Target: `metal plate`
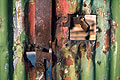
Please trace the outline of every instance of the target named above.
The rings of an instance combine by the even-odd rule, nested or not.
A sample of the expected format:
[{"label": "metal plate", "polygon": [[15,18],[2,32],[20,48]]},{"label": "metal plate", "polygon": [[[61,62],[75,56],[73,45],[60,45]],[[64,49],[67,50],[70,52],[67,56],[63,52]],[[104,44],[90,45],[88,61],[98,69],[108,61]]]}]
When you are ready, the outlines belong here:
[{"label": "metal plate", "polygon": [[36,45],[40,45],[38,46],[43,47],[47,49],[49,48],[49,45],[48,44],[51,39],[51,16],[52,18],[51,14],[52,14],[51,8],[52,10],[51,3],[52,3],[51,0],[36,0],[36,5],[35,20],[35,29],[36,41]]}]

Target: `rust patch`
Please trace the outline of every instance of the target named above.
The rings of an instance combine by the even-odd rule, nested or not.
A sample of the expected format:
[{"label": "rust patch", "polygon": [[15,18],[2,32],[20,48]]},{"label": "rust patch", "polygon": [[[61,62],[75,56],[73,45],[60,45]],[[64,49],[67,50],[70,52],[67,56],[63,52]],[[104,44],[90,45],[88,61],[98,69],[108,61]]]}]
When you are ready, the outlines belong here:
[{"label": "rust patch", "polygon": [[20,9],[20,5],[18,8],[18,12],[17,13],[19,19],[20,16],[20,11],[21,13]]},{"label": "rust patch", "polygon": [[104,3],[106,3],[106,0],[104,0]]},{"label": "rust patch", "polygon": [[36,76],[35,72],[35,68],[30,68],[29,72],[29,76],[30,80],[35,80]]},{"label": "rust patch", "polygon": [[120,79],[117,75],[117,80],[120,80]]},{"label": "rust patch", "polygon": [[79,78],[79,74],[80,75],[78,70],[76,71],[75,72],[77,76],[77,78]]},{"label": "rust patch", "polygon": [[106,54],[109,50],[110,45],[109,47],[110,41],[110,29],[108,29],[105,34],[104,38],[105,40],[104,44],[104,48],[103,53]]},{"label": "rust patch", "polygon": [[61,49],[67,41],[67,35],[68,27],[58,27],[57,30],[57,41],[58,39],[57,43],[59,47],[60,45]]},{"label": "rust patch", "polygon": [[49,42],[50,40],[51,42],[51,19],[52,15],[51,4],[52,3],[51,0],[36,0],[36,4],[35,19],[35,31],[36,41],[36,45],[38,45],[47,49],[49,48],[49,44],[48,46]]},{"label": "rust patch", "polygon": [[113,22],[113,25],[112,25],[115,29],[118,28],[118,22]]},{"label": "rust patch", "polygon": [[97,42],[96,44],[96,48],[98,48],[100,46],[100,42]]},{"label": "rust patch", "polygon": [[104,8],[103,10],[97,9],[97,11],[104,19],[105,15]]},{"label": "rust patch", "polygon": [[35,33],[35,1],[31,0],[29,2],[29,14],[28,12],[29,25],[30,37],[30,41],[31,39],[34,43]]},{"label": "rust patch", "polygon": [[[49,61],[50,64],[51,62],[51,55],[49,53],[45,52],[36,51],[37,54],[36,59],[36,65],[35,63],[36,67],[36,70],[41,71],[45,72],[43,71],[45,71],[44,62],[45,59]],[[48,68],[50,65],[49,63]]]},{"label": "rust patch", "polygon": [[67,24],[68,18],[68,16],[62,16],[58,18],[57,22],[56,22],[58,27],[61,26],[63,26],[66,22]]},{"label": "rust patch", "polygon": [[22,71],[23,70],[20,70],[20,74]]},{"label": "rust patch", "polygon": [[61,13],[62,11],[63,16],[67,15],[69,12],[69,5],[66,0],[59,0],[60,8]]},{"label": "rust patch", "polygon": [[112,41],[112,45],[115,45],[115,43],[116,42]]},{"label": "rust patch", "polygon": [[71,77],[66,77],[65,80],[71,80]]},{"label": "rust patch", "polygon": [[90,60],[88,59],[92,58],[92,53],[91,46],[89,45],[91,45],[89,41],[87,49],[87,59]]},{"label": "rust patch", "polygon": [[70,56],[67,56],[69,57],[65,59],[65,65],[69,67],[71,65],[73,65],[73,61],[72,61]]}]

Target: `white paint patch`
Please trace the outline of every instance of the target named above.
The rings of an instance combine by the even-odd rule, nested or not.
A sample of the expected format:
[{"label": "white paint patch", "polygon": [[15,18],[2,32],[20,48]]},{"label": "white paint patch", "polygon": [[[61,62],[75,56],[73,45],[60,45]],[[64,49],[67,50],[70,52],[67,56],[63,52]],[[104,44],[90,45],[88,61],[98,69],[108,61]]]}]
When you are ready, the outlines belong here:
[{"label": "white paint patch", "polygon": [[5,69],[6,71],[8,67],[8,63],[6,63],[5,65]]},{"label": "white paint patch", "polygon": [[67,67],[64,71],[64,73],[68,73],[68,70]]}]

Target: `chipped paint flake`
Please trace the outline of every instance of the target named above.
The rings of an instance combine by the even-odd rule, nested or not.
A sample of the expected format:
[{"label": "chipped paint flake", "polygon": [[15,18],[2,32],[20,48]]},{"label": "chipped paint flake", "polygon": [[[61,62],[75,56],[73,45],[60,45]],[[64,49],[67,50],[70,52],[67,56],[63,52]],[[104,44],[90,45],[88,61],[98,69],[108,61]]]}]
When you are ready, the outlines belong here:
[{"label": "chipped paint flake", "polygon": [[68,69],[66,68],[64,71],[65,75],[66,74],[68,73]]},{"label": "chipped paint flake", "polygon": [[9,69],[8,68],[8,63],[6,63],[5,66],[5,70]]},{"label": "chipped paint flake", "polygon": [[65,59],[65,65],[69,67],[71,66],[69,65],[73,65],[73,62],[70,56],[67,56],[69,57]]},{"label": "chipped paint flake", "polygon": [[16,41],[19,36],[23,31],[24,29],[23,28],[24,24],[23,20],[24,22],[24,12],[22,11],[22,7],[21,0],[17,0],[15,4],[16,9],[15,14],[13,18],[14,28],[14,41]]}]

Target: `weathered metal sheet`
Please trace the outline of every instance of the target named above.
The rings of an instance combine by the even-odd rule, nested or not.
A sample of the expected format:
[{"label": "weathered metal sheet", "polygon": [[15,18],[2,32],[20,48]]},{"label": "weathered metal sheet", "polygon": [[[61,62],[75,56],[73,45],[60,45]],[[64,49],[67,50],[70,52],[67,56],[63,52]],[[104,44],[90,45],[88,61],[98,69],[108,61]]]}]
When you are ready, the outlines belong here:
[{"label": "weathered metal sheet", "polygon": [[[57,61],[56,66],[52,69],[54,69],[53,72],[54,72],[53,76],[53,80],[76,80],[77,78],[75,67],[75,63],[74,58],[71,51],[69,49],[70,46],[64,46],[66,45],[70,45],[66,43],[70,43],[70,41],[68,41],[68,36],[69,34],[68,29],[69,31],[68,27],[65,27],[57,25],[56,28],[57,26],[56,33],[57,42],[56,47],[56,51],[55,53],[57,57]],[[79,5],[80,1],[79,0],[75,0],[71,1],[67,0],[56,0],[56,14],[58,19],[62,17],[66,17],[67,19],[68,15],[67,17],[68,14],[73,14],[77,12],[78,9],[79,11],[80,3]],[[63,22],[64,22],[67,20],[64,18],[60,21]]]},{"label": "weathered metal sheet", "polygon": [[[70,35],[67,35],[68,30],[69,31],[67,27],[63,28],[61,25],[62,28],[56,27],[58,28],[57,31],[57,46],[58,46],[60,50],[57,53],[57,55],[61,55],[63,56],[59,56],[58,59],[62,57],[63,59],[61,63],[60,61],[56,68],[59,71],[55,72],[57,73],[57,79],[59,80],[63,79],[74,80],[72,79],[77,80],[77,79],[86,80],[91,80],[96,79],[94,80],[108,79],[108,68],[109,64],[107,60],[109,59],[108,54],[109,56],[109,47],[110,43],[109,42],[110,38],[109,30],[110,26],[109,24],[109,20],[110,6],[109,8],[110,1],[108,0],[109,1],[95,0],[97,1],[85,0],[83,1],[81,0],[81,4],[80,8],[82,9],[80,13],[85,14],[96,14],[97,16],[97,25],[102,31],[102,32],[97,34],[97,42],[93,41],[70,41],[66,38]],[[73,3],[72,1],[70,2],[66,0],[61,0],[56,3],[57,7],[56,8],[57,14],[64,16],[67,14],[71,14],[72,13],[68,13],[70,12],[68,11],[73,9],[69,9],[71,3]],[[103,12],[100,11],[100,14],[99,11],[96,9],[102,9]],[[59,66],[63,68],[59,69]],[[99,2],[97,6],[96,3],[98,2]],[[62,4],[66,4],[66,5],[63,6]],[[95,48],[96,46],[97,43],[97,49]],[[106,7],[103,6],[107,5],[106,6]],[[103,70],[103,72],[100,71]],[[71,62],[66,62],[69,61]],[[78,76],[75,75],[77,74]],[[74,0],[76,1],[78,0]],[[62,11],[61,9],[62,7]],[[66,46],[67,44],[67,48]],[[100,47],[101,45],[101,49]],[[71,72],[72,70],[72,74]],[[68,3],[68,6],[67,4]],[[75,9],[75,6],[74,7]],[[76,74],[73,74],[74,73]]]},{"label": "weathered metal sheet", "polygon": [[110,55],[109,57],[110,53],[110,23],[109,25],[110,17],[110,0],[103,0],[105,1],[101,0],[95,0],[97,1],[93,1],[92,9],[93,13],[96,13],[97,15],[97,26],[102,30],[101,32],[97,34],[97,40],[96,42],[100,44],[98,48],[97,46],[95,53],[94,53],[95,55],[94,60],[95,58],[95,63],[94,61],[95,67],[94,65],[95,69],[95,79],[100,80],[104,80],[102,79],[108,80],[109,78],[109,59]]},{"label": "weathered metal sheet", "polygon": [[[8,1],[4,0],[0,0],[0,64],[1,62],[0,69],[0,80],[15,80],[29,80],[42,79],[44,76],[44,70],[47,74],[50,73],[49,75],[46,75],[46,79],[50,79],[51,75],[53,80],[120,80],[120,63],[119,65],[120,56],[119,51],[120,53],[119,45],[120,47],[120,39],[119,35],[120,27],[119,28],[120,20],[119,16],[120,10],[119,12],[120,4],[120,0],[55,0],[56,4],[54,4],[55,9],[56,7],[56,12],[57,13],[52,16],[51,5],[52,2],[49,0],[36,0],[36,4],[34,0],[29,0],[29,4],[26,5],[29,6],[28,13],[24,13],[26,2],[28,0],[13,0]],[[96,30],[99,30],[96,34],[96,41],[88,41],[84,40],[84,41],[69,40],[70,38],[70,31],[68,25],[63,25],[69,19],[68,14],[70,15],[77,14],[83,15],[84,14],[86,15],[93,14],[97,16]],[[28,28],[29,25],[29,33],[26,31],[29,35],[28,39],[28,43],[33,45],[36,44],[36,48],[44,51],[45,50],[47,52],[42,52],[38,50],[32,50],[37,52],[36,65],[38,64],[38,66],[37,67],[33,67],[29,62],[29,61],[24,62],[25,55],[24,52],[25,47],[25,43],[29,46],[26,42],[27,42],[27,40],[25,32],[25,28]],[[54,55],[52,58],[56,57],[57,58],[53,60],[55,64],[51,65],[50,66],[51,69],[53,66],[52,76],[50,70],[45,71],[44,66],[44,64],[48,65],[48,63],[44,63],[44,59],[48,59],[49,62],[51,59],[51,57],[49,53],[49,45],[48,45],[51,40],[53,35],[51,37],[51,31],[55,31],[56,35],[55,44],[52,45],[55,46],[54,51]],[[12,2],[13,1],[13,11],[13,16],[9,16],[12,15],[8,10],[12,10],[12,9],[7,9],[8,2]],[[12,55],[7,53],[12,53],[12,41],[13,43],[14,41],[13,54],[13,64],[12,61]],[[51,30],[52,24],[50,23],[55,23],[57,24],[52,27],[56,27],[56,30]],[[13,24],[14,28],[13,30],[14,36],[12,35],[12,31],[9,27],[13,26],[11,25]],[[52,17],[56,17],[56,21],[55,22],[51,22]],[[81,34],[81,36],[89,35],[84,33],[85,34]],[[28,23],[24,21],[27,17]],[[73,35],[78,36],[75,32]],[[12,17],[13,19],[13,23],[12,23],[11,19]],[[81,31],[84,28],[80,28]],[[13,38],[13,41],[12,40],[11,38]],[[74,25],[77,26],[79,25]]]}]

